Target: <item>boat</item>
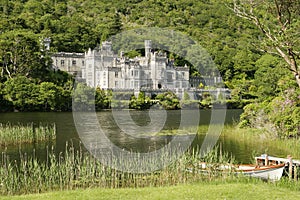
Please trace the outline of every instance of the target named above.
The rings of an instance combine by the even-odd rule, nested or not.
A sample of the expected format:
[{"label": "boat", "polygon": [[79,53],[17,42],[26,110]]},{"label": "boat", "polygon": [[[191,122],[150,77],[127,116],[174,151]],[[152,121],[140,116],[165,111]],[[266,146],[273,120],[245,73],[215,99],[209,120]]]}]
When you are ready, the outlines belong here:
[{"label": "boat", "polygon": [[290,178],[288,179],[293,179],[298,180],[299,178],[300,160],[293,159],[291,155],[288,155],[287,158],[283,158],[272,156],[267,155],[269,154],[262,154],[261,156],[255,157],[256,163],[256,165],[274,165],[285,164],[284,176],[288,176]]},{"label": "boat", "polygon": [[230,164],[208,164],[203,162],[199,164],[199,167],[197,171],[201,173],[208,174],[214,172],[229,173],[237,175],[242,175],[259,178],[266,180],[276,181],[281,179],[284,169],[286,165],[285,164],[269,165],[263,166],[247,164],[236,165]]},{"label": "boat", "polygon": [[290,162],[291,163],[294,165],[300,166],[300,160],[291,159],[293,158],[289,155],[288,154],[287,158],[283,158],[271,156],[267,154],[262,154],[261,156],[255,157],[256,163],[258,165],[264,165],[265,163],[270,164],[280,164],[285,163],[287,166]]},{"label": "boat", "polygon": [[236,173],[240,173],[244,175],[253,177],[260,178],[266,180],[276,181],[281,179],[280,178],[282,177],[285,166],[285,164],[280,164],[276,165],[261,166],[253,165],[237,165],[239,166],[235,168],[236,172]]}]

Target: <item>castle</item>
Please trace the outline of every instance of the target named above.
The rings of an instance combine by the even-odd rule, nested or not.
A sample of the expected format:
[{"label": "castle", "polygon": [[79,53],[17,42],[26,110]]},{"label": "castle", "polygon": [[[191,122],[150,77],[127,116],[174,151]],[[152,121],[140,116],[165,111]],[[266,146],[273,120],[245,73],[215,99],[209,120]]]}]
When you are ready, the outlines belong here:
[{"label": "castle", "polygon": [[104,89],[132,89],[136,90],[145,89],[150,89],[154,90],[161,89],[166,89],[170,90],[179,89],[186,89],[190,87],[189,80],[189,68],[186,66],[174,66],[174,62],[168,59],[166,53],[152,51],[152,45],[151,40],[145,40],[145,56],[137,57],[131,59],[124,56],[122,51],[118,57],[112,50],[112,43],[107,41],[103,42],[101,48],[91,49],[84,53],[57,53],[52,55],[53,64],[55,68],[62,70],[82,78],[88,86],[97,87]]},{"label": "castle", "polygon": [[96,88],[126,91],[130,91],[137,95],[139,91],[146,91],[148,95],[157,94],[166,91],[173,91],[182,100],[184,93],[188,93],[191,99],[201,99],[204,93],[209,93],[217,97],[222,93],[228,98],[230,98],[230,90],[221,88],[211,89],[199,89],[198,87],[201,83],[206,86],[213,86],[222,82],[222,77],[190,77],[189,67],[185,66],[175,66],[173,61],[167,58],[166,52],[158,51],[153,51],[151,40],[144,40],[145,56],[141,56],[133,58],[126,57],[122,51],[119,56],[112,51],[112,42],[104,41],[101,46],[83,53],[74,53],[62,52],[52,54],[53,68],[65,71],[75,76],[81,81],[85,82],[88,86]]}]

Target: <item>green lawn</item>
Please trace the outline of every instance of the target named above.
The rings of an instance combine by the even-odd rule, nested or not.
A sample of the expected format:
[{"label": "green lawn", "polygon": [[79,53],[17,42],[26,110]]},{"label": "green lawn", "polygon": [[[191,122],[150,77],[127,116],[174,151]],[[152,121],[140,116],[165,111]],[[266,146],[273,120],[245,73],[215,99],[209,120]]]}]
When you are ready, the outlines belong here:
[{"label": "green lawn", "polygon": [[176,199],[180,200],[187,199],[253,199],[257,200],[268,199],[300,199],[300,192],[291,190],[287,188],[282,188],[270,184],[258,182],[259,183],[202,183],[183,185],[169,187],[151,188],[152,187],[133,189],[91,189],[71,191],[53,192],[41,194],[17,196],[0,197],[0,199],[14,200],[19,199],[38,200],[57,199],[68,200],[87,199],[91,200],[95,199],[107,199],[111,200],[116,199],[128,200],[167,199],[175,200]]}]

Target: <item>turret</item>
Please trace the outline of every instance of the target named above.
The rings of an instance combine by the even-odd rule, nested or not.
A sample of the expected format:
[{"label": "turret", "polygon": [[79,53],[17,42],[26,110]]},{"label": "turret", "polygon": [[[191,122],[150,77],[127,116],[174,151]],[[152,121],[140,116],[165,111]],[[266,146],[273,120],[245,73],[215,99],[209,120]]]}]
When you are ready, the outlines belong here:
[{"label": "turret", "polygon": [[50,50],[50,46],[51,40],[50,38],[45,38],[44,41],[45,50],[48,51]]},{"label": "turret", "polygon": [[103,41],[102,44],[102,50],[104,50],[111,51],[112,49],[112,43],[108,41]]},{"label": "turret", "polygon": [[145,40],[145,57],[149,58],[151,54],[152,42],[151,40]]}]

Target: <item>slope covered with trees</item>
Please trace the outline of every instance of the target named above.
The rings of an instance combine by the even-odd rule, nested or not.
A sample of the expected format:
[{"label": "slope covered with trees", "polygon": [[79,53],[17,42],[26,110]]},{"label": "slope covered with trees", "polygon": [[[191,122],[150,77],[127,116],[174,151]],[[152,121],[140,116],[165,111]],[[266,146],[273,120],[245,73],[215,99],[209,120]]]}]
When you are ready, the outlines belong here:
[{"label": "slope covered with trees", "polygon": [[[0,92],[0,110],[69,110],[72,92],[72,78],[63,72],[51,70],[50,52],[65,51],[70,52],[83,52],[90,48],[94,48],[102,41],[119,32],[140,27],[161,27],[173,29],[187,34],[200,43],[211,55],[222,76],[226,86],[232,90],[232,98],[228,103],[240,108],[248,104],[242,123],[253,126],[258,121],[262,122],[258,116],[263,107],[265,114],[263,118],[273,125],[272,131],[281,132],[295,135],[299,134],[299,124],[296,119],[300,119],[299,108],[299,88],[294,76],[290,71],[281,55],[271,54],[262,48],[262,44],[268,44],[265,39],[265,33],[254,23],[239,17],[231,1],[222,2],[215,0],[126,0],[122,1],[112,0],[104,0],[100,1],[92,0],[4,0],[0,2]],[[266,16],[263,21],[272,25],[273,21],[269,21],[272,12],[267,3],[258,10],[260,16]],[[50,51],[43,51],[40,41],[48,36],[52,39]],[[291,111],[284,110],[279,112],[283,101],[293,102]],[[299,30],[299,15],[294,15],[298,23],[293,23],[294,30]],[[104,92],[100,92],[98,96],[102,98],[99,102],[104,102],[107,106],[107,97],[102,97]],[[295,52],[299,52],[299,42],[292,43]],[[299,40],[299,32],[287,32]],[[256,108],[256,114],[250,115],[249,107]],[[295,9],[288,12],[297,11],[297,5],[295,0]],[[286,124],[294,124],[290,126],[285,128]],[[239,5],[242,11],[246,11]],[[281,119],[286,116],[285,121]],[[272,120],[269,116],[273,116]]]}]

